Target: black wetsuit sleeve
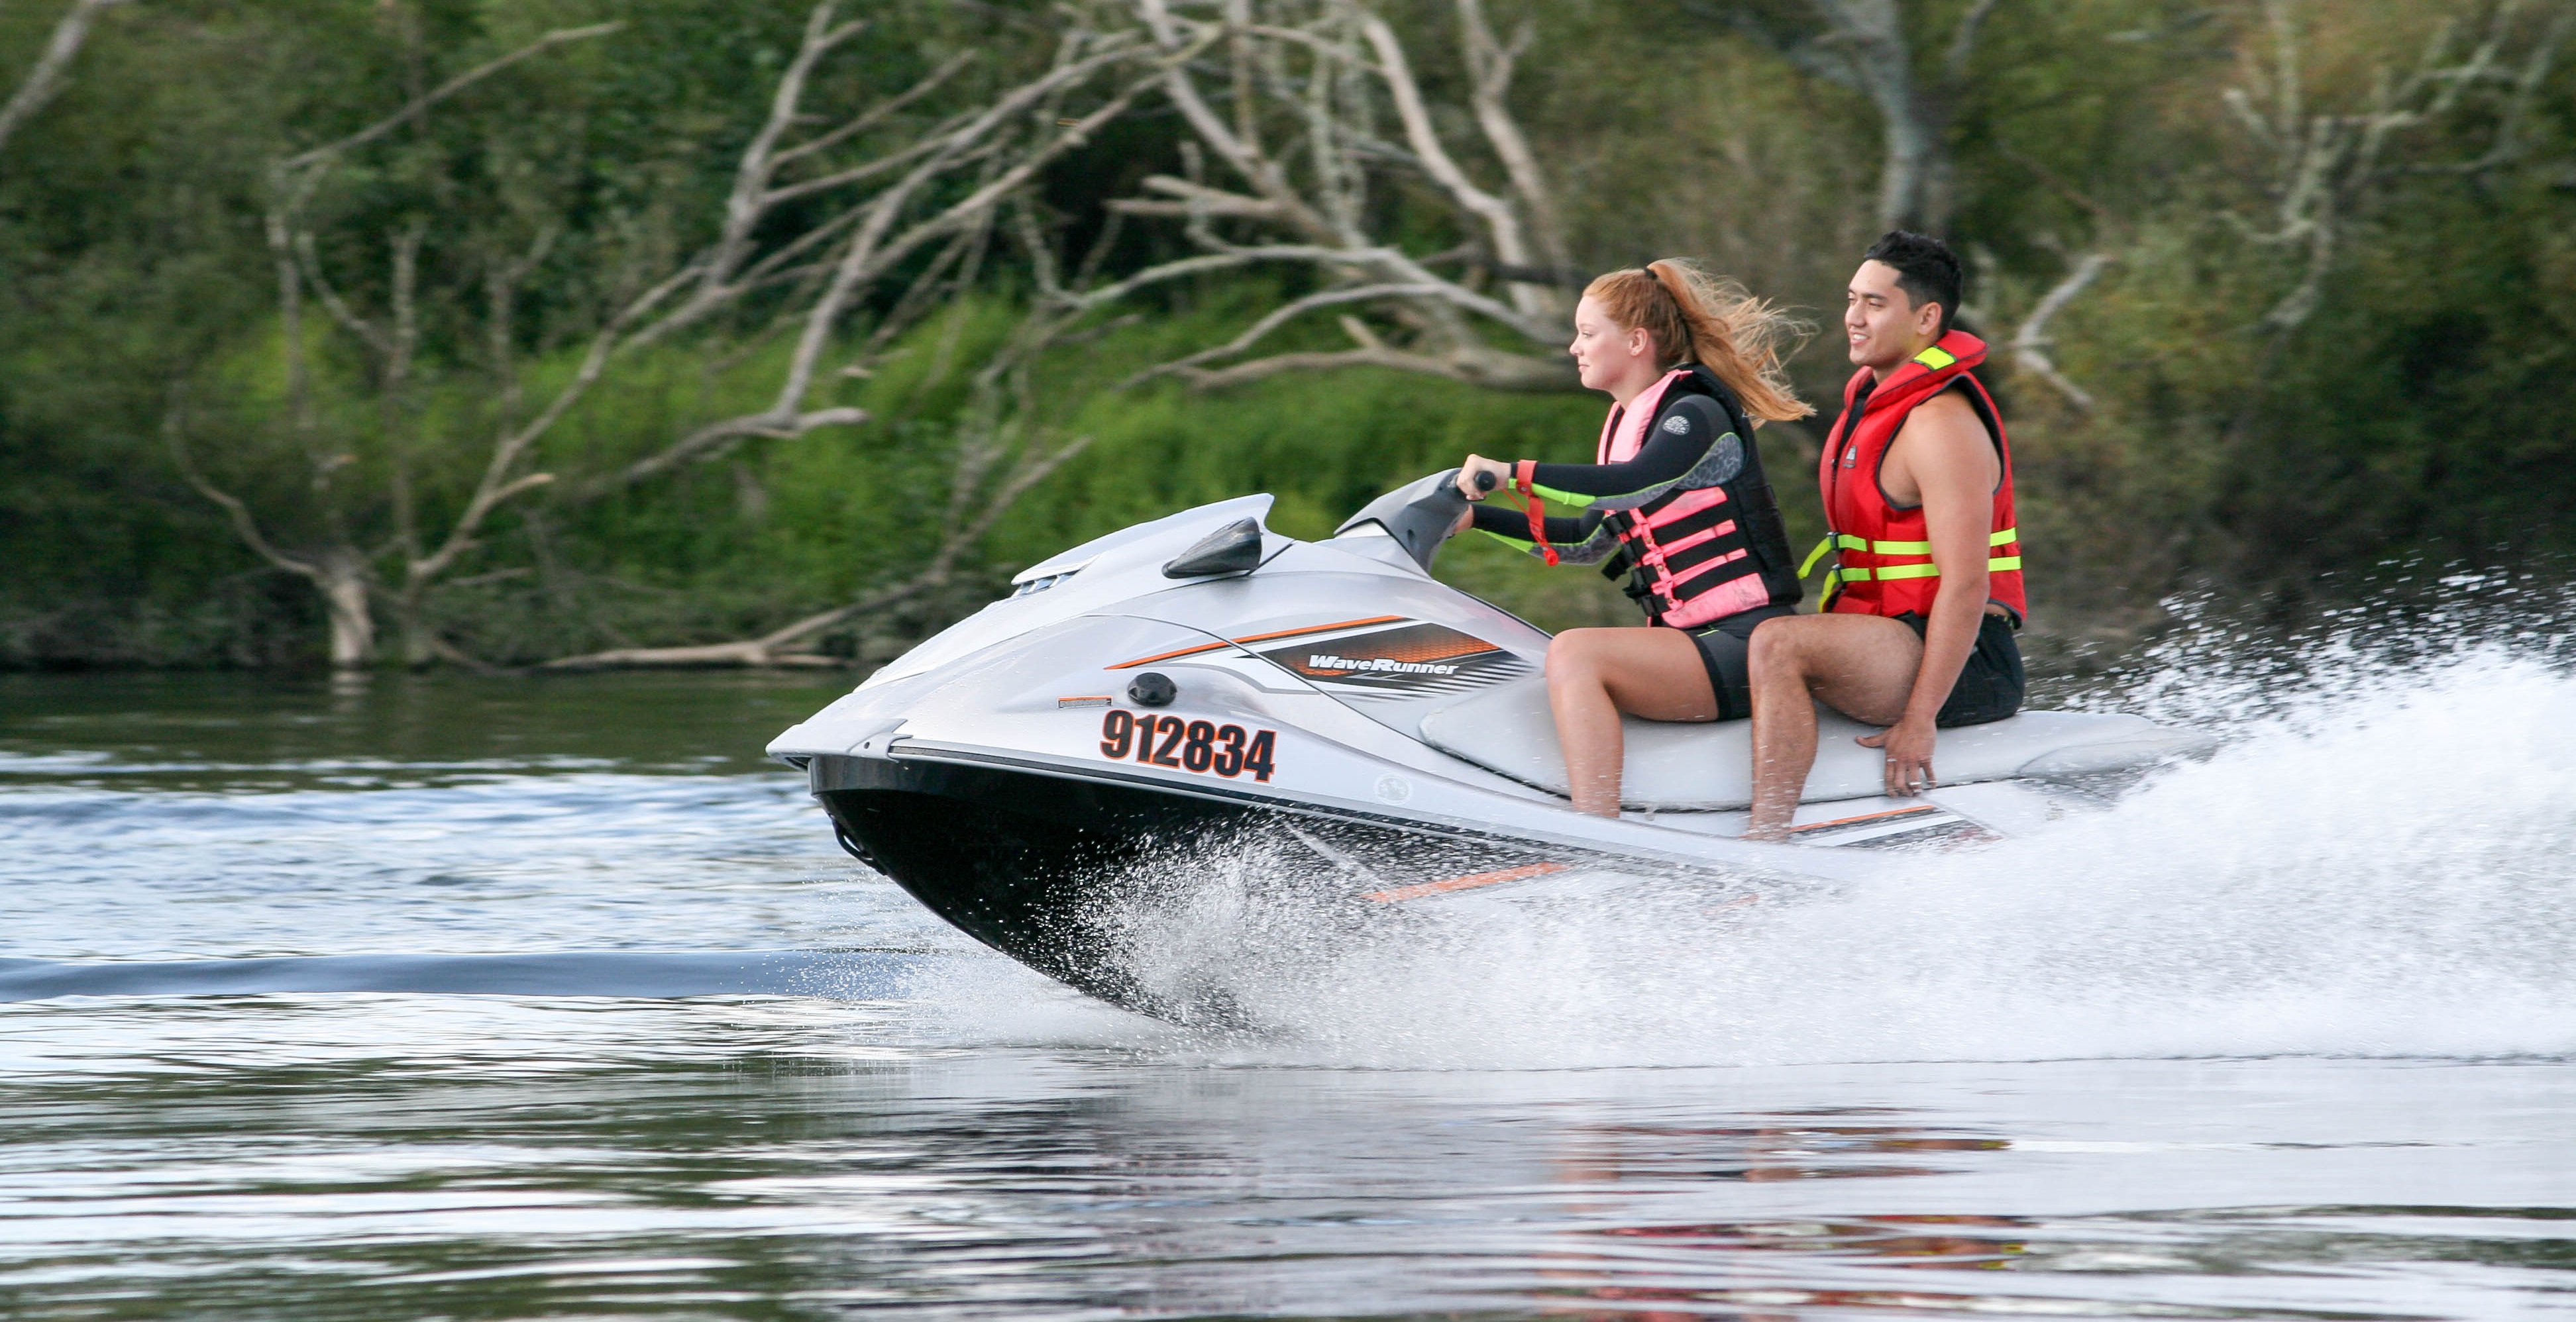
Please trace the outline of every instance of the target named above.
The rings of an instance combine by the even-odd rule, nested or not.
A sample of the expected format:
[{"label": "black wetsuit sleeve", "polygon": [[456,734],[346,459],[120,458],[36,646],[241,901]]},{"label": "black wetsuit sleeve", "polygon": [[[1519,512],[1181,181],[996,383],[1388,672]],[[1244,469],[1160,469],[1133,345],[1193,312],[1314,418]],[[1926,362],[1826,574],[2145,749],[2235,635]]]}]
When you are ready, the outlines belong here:
[{"label": "black wetsuit sleeve", "polygon": [[1549,501],[1589,511],[1628,509],[1646,505],[1689,478],[1692,486],[1714,485],[1733,479],[1742,468],[1744,440],[1736,432],[1724,406],[1706,395],[1685,394],[1665,402],[1637,454],[1625,462],[1609,464],[1535,464],[1531,476],[1533,487]]}]

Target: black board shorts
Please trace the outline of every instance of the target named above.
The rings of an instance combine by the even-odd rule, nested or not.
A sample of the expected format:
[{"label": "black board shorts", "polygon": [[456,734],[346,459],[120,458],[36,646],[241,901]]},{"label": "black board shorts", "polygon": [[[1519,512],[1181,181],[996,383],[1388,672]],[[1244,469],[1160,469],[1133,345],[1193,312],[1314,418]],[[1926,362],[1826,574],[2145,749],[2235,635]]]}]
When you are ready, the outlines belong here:
[{"label": "black board shorts", "polygon": [[[2024,665],[2014,635],[2019,626],[2008,614],[1983,614],[1976,643],[1936,718],[1936,727],[1946,728],[1995,722],[2016,714],[2024,699],[2026,686]],[[1895,616],[1922,637],[1928,625],[1923,616],[1910,612]]]},{"label": "black board shorts", "polygon": [[1747,719],[1752,715],[1749,675],[1749,640],[1755,628],[1764,621],[1794,614],[1794,606],[1773,605],[1740,612],[1690,631],[1708,673],[1717,708],[1716,721]]}]

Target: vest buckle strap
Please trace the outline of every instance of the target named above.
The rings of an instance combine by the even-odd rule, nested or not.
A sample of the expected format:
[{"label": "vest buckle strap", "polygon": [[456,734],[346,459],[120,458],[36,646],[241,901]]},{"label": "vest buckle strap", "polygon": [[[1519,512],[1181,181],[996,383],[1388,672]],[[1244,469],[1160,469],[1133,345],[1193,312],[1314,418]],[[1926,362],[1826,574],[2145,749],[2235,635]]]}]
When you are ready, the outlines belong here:
[{"label": "vest buckle strap", "polygon": [[1824,557],[1835,549],[1836,537],[1829,532],[1814,548],[1800,565],[1797,576],[1802,580],[1811,574]]}]

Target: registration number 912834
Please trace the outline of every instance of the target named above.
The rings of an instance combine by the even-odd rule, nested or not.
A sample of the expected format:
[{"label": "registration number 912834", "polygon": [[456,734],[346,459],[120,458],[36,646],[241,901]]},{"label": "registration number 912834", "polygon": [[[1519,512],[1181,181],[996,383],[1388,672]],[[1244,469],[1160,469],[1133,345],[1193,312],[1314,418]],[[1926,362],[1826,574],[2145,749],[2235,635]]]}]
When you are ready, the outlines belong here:
[{"label": "registration number 912834", "polygon": [[1256,781],[1267,782],[1275,770],[1276,731],[1266,729],[1248,732],[1243,726],[1168,715],[1134,714],[1120,708],[1104,713],[1100,751],[1110,759],[1132,759],[1142,764],[1169,767],[1233,778],[1250,771]]}]

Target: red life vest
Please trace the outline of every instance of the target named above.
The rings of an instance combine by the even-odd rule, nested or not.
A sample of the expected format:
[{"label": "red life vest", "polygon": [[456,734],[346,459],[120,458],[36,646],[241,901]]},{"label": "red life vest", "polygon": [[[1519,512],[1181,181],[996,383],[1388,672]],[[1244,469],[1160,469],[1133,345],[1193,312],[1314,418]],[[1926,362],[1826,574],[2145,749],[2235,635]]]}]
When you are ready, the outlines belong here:
[{"label": "red life vest", "polygon": [[2001,477],[1992,500],[1988,597],[2023,617],[2026,608],[2009,445],[1990,396],[1969,370],[1984,360],[1987,346],[1976,337],[1955,330],[1880,381],[1864,368],[1847,384],[1845,408],[1822,452],[1819,474],[1829,532],[1799,571],[1802,579],[1828,550],[1841,553],[1822,597],[1823,608],[1838,612],[1929,617],[1939,583],[1922,508],[1897,509],[1881,487],[1879,477],[1887,450],[1914,409],[1957,382],[1964,382],[1969,403],[1987,429],[1999,456]]},{"label": "red life vest", "polygon": [[1621,559],[1604,571],[1615,574],[1622,563],[1633,568],[1637,586],[1629,589],[1657,622],[1686,630],[1775,602],[1793,605],[1803,593],[1797,577],[1789,572],[1790,555],[1752,437],[1751,426],[1721,382],[1704,367],[1687,364],[1672,371],[1624,407],[1614,405],[1607,416],[1596,451],[1597,464],[1622,463],[1636,457],[1675,386],[1694,381],[1721,405],[1743,455],[1735,476],[1706,486],[1680,485],[1635,510],[1606,511],[1604,521],[1623,543]]}]

